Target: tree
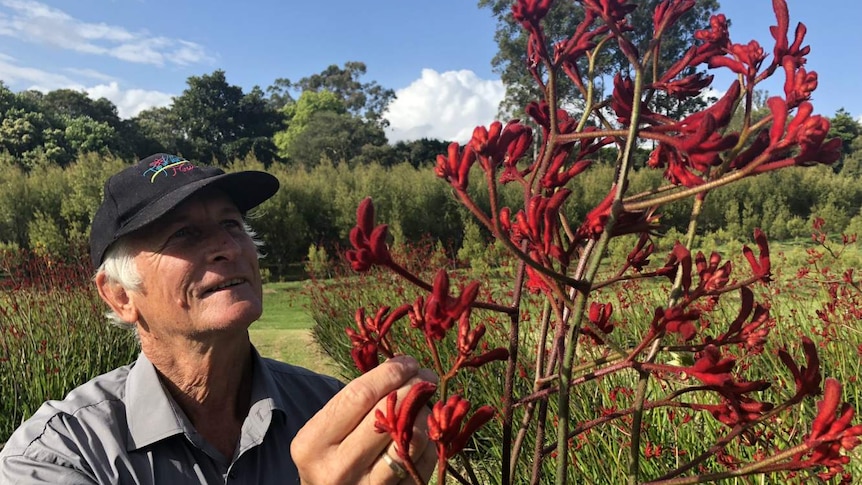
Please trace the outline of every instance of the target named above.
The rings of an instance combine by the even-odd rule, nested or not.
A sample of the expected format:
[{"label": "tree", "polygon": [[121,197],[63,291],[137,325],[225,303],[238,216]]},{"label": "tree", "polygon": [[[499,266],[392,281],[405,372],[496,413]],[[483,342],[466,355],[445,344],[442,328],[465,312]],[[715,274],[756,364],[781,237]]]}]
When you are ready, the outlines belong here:
[{"label": "tree", "polygon": [[338,94],[325,90],[306,90],[295,103],[285,106],[282,111],[286,120],[287,128],[275,134],[275,142],[280,156],[292,162],[308,167],[315,166],[323,156],[334,162],[349,161],[361,153],[364,145],[380,146],[386,143],[385,133],[379,125],[351,114]]},{"label": "tree", "polygon": [[383,114],[389,103],[396,97],[393,89],[384,89],[375,81],[364,83],[359,79],[366,74],[366,66],[363,62],[349,61],[341,68],[336,65],[330,65],[320,73],[305,77],[294,83],[287,79],[281,78],[276,80],[274,85],[267,89],[271,99],[275,103],[289,104],[290,97],[288,91],[292,89],[304,93],[308,91],[316,92],[323,91],[328,91],[336,95],[342,102],[346,110],[353,115],[378,125],[382,128],[388,127],[388,121],[383,118]]},{"label": "tree", "polygon": [[853,150],[853,143],[862,132],[862,124],[851,116],[851,114],[842,107],[836,111],[835,115],[830,120],[830,129],[828,133],[828,137],[836,137],[842,139],[842,150],[845,156],[851,154]]},{"label": "tree", "polygon": [[180,135],[169,144],[177,147],[177,151],[188,157],[205,162],[213,159],[222,164],[232,159],[241,158],[253,152],[271,158],[272,149],[263,146],[262,139],[272,137],[279,125],[279,115],[266,101],[261,90],[256,88],[246,96],[241,87],[228,84],[223,70],[216,70],[212,74],[188,77],[188,88],[176,98],[170,111]]},{"label": "tree", "polygon": [[[522,116],[521,111],[526,104],[543,97],[525,68],[527,57],[527,34],[511,16],[512,0],[479,0],[478,7],[489,9],[497,19],[495,38],[499,51],[492,60],[492,65],[506,86],[506,96],[499,107],[501,116]],[[663,72],[672,60],[679,59],[687,46],[691,45],[694,31],[705,28],[708,24],[710,15],[718,8],[718,0],[698,0],[695,6],[674,25],[662,41],[662,58],[657,66],[657,72]],[[554,2],[545,20],[544,27],[550,49],[553,45],[568,38],[584,19],[584,8],[577,2]],[[652,12],[661,0],[644,0],[630,16],[634,31],[629,33],[629,38],[641,53],[645,51],[652,33]],[[599,92],[605,92],[601,83],[604,75],[616,71],[628,71],[628,63],[615,42],[606,43],[604,54],[596,61],[596,71],[599,83]],[[702,107],[703,100],[691,100],[685,104],[661,94],[652,99],[652,106],[655,111],[674,116]],[[560,99],[570,101],[578,98],[576,86],[564,76],[559,76],[558,90]],[[578,67],[583,73],[587,73],[587,65],[583,57]],[[681,75],[694,74],[690,71]]]}]

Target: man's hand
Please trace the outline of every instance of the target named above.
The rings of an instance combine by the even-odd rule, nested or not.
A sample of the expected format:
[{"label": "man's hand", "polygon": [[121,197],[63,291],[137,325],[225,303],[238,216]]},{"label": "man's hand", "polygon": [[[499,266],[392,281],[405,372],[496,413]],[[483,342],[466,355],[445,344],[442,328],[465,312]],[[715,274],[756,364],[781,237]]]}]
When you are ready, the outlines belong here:
[{"label": "man's hand", "polygon": [[[298,433],[291,445],[291,455],[304,485],[349,484],[408,484],[414,482],[409,476],[405,477],[389,436],[375,431],[375,409],[385,410],[386,397],[392,390],[398,390],[399,403],[411,386],[421,380],[436,382],[438,378],[430,370],[420,368],[412,357],[400,356],[389,360],[351,382],[327,403]],[[429,444],[426,431],[428,410],[423,410],[416,421],[410,454],[420,474],[427,480],[436,465],[436,450]]]}]

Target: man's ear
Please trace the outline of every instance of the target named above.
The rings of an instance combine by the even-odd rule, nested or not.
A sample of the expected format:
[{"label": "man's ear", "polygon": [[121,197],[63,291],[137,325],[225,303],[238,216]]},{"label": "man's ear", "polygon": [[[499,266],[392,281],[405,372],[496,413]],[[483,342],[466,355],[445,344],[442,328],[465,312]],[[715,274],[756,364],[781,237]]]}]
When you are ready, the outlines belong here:
[{"label": "man's ear", "polygon": [[121,319],[126,322],[132,324],[137,323],[139,316],[138,311],[126,289],[118,283],[110,281],[104,271],[97,274],[94,280],[100,296]]}]

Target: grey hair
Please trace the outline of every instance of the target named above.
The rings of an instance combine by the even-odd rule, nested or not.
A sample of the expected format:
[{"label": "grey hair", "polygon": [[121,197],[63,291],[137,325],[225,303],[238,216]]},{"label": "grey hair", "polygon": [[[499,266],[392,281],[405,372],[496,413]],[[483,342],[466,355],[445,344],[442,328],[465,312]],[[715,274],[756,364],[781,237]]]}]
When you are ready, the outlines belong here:
[{"label": "grey hair", "polygon": [[[134,254],[130,239],[126,236],[119,239],[110,245],[105,254],[103,262],[96,271],[96,275],[104,273],[109,283],[116,284],[128,291],[137,292],[141,290],[142,279],[134,261]],[[133,330],[137,334],[137,327],[136,322],[128,322],[122,319],[112,308],[105,315],[110,323],[124,329]],[[257,233],[243,220],[243,228],[245,232],[251,239],[257,250],[258,259],[265,257],[260,249],[264,243],[258,237]]]}]

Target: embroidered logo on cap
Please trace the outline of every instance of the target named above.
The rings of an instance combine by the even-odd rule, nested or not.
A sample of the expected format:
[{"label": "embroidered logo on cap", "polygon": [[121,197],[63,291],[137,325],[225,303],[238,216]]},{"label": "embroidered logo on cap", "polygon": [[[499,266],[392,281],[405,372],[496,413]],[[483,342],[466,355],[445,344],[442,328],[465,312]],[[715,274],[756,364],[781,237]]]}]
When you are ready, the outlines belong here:
[{"label": "embroidered logo on cap", "polygon": [[189,172],[196,167],[191,162],[175,155],[167,155],[162,157],[157,158],[150,163],[150,168],[143,173],[144,176],[152,174],[150,181],[152,184],[160,173],[166,176],[175,176],[179,173]]}]

